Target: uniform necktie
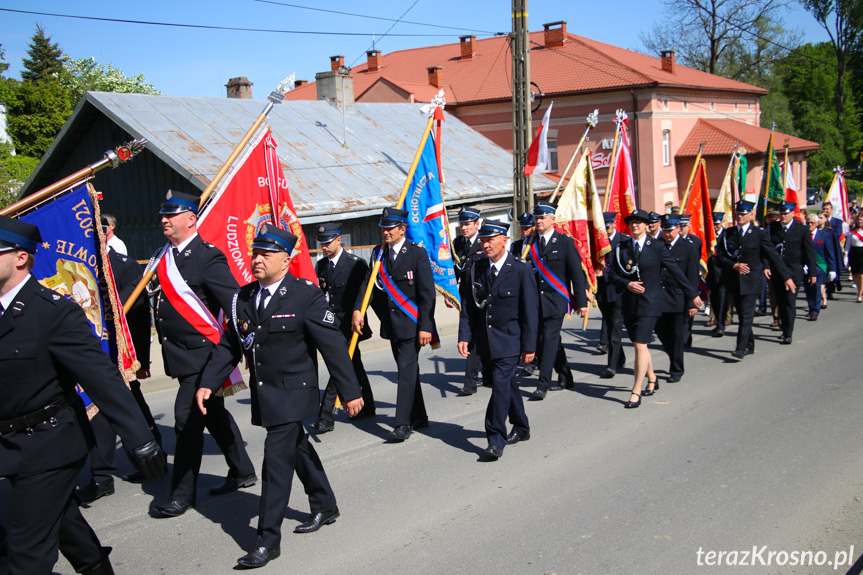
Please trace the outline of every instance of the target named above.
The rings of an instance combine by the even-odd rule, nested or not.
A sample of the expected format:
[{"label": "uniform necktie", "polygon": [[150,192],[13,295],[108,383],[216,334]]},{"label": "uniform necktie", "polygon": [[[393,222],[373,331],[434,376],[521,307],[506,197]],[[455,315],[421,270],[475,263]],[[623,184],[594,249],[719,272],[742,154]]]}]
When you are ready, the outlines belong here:
[{"label": "uniform necktie", "polygon": [[270,294],[268,289],[264,288],[260,293],[260,298],[257,309],[257,314],[259,321],[263,318],[266,307],[266,301]]},{"label": "uniform necktie", "polygon": [[1,302],[0,305],[0,316],[2,316],[5,309]]},{"label": "uniform necktie", "polygon": [[172,253],[175,260],[175,261],[178,259],[179,255],[179,251],[177,247],[175,246],[173,247],[172,248]]},{"label": "uniform necktie", "polygon": [[496,267],[492,266],[490,271],[489,278],[489,287],[493,286],[497,277],[498,271]]},{"label": "uniform necktie", "polygon": [[387,262],[387,266],[391,272],[394,263],[394,251],[392,247],[388,247]]},{"label": "uniform necktie", "polygon": [[540,243],[540,249],[543,253],[546,247],[546,240],[545,236],[541,236]]},{"label": "uniform necktie", "polygon": [[334,271],[335,264],[334,264],[333,260],[329,260],[328,265],[328,270],[327,283],[331,282],[333,273]]},{"label": "uniform necktie", "polygon": [[640,256],[641,250],[641,245],[639,242],[635,242],[635,256],[636,262],[637,262]]}]

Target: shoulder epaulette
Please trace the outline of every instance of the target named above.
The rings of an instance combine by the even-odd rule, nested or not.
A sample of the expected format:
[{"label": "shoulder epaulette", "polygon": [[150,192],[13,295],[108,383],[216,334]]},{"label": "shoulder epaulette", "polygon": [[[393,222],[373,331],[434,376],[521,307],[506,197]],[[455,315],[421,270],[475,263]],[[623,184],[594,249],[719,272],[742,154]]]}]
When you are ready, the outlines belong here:
[{"label": "shoulder epaulette", "polygon": [[40,296],[47,301],[55,305],[62,299],[64,299],[63,296],[54,291],[39,284],[36,290],[36,294]]}]

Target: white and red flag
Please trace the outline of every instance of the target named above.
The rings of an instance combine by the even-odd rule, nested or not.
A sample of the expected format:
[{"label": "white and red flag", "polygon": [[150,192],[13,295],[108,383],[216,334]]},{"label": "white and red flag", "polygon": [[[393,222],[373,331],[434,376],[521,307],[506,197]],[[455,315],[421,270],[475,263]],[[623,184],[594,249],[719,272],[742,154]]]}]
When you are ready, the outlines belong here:
[{"label": "white and red flag", "polygon": [[597,191],[591,158],[591,151],[582,156],[558,203],[555,219],[555,226],[559,231],[572,237],[578,250],[592,292],[596,292],[596,270],[604,269],[604,255],[610,251],[610,244],[604,222],[602,208]]},{"label": "white and red flag", "polygon": [[629,227],[623,221],[636,209],[633,174],[627,127],[625,126],[628,120],[625,116],[619,121],[620,131],[620,141],[613,174],[613,181],[607,184],[607,191],[610,195],[609,210],[617,213],[616,220],[616,230],[623,233],[630,234]]},{"label": "white and red flag", "polygon": [[525,176],[534,174],[535,172],[542,173],[550,169],[551,163],[551,157],[548,145],[548,133],[553,102],[551,102],[537,131],[537,136],[533,141],[528,151],[524,174]]},{"label": "white and red flag", "polygon": [[798,188],[790,165],[786,166],[784,165],[786,174],[785,183],[785,200],[788,202],[795,202],[795,218],[802,222],[804,222],[800,207],[799,200]]},{"label": "white and red flag", "polygon": [[231,271],[239,284],[244,285],[254,280],[251,271],[251,244],[263,224],[267,223],[289,231],[300,239],[292,255],[289,271],[292,275],[317,283],[317,277],[301,225],[295,211],[283,170],[276,151],[277,145],[268,129],[263,129],[250,143],[229,174],[224,178],[199,216],[198,232],[206,240],[215,245],[226,254]]}]

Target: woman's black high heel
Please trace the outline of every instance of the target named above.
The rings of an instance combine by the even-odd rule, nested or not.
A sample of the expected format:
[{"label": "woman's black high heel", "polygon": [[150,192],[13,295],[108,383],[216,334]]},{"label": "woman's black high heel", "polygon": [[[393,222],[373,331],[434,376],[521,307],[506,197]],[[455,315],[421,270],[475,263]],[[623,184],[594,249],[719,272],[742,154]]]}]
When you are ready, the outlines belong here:
[{"label": "woman's black high heel", "polygon": [[654,389],[646,388],[644,391],[642,395],[645,396],[652,396],[655,392],[659,390],[658,380],[653,382],[648,382],[648,386],[653,385],[654,385]]},{"label": "woman's black high heel", "polygon": [[641,403],[641,394],[632,393],[631,395],[635,395],[639,398],[635,402],[629,401],[624,404],[624,407],[628,409],[635,408],[639,407]]}]

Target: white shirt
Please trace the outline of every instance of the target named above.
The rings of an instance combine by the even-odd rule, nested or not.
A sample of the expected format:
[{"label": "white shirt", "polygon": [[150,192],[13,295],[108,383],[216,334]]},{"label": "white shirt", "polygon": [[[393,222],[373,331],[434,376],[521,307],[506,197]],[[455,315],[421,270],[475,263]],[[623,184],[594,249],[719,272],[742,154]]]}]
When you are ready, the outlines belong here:
[{"label": "white shirt", "polygon": [[502,269],[502,267],[508,257],[508,253],[505,249],[502,256],[496,263],[489,260],[490,264],[489,274],[491,277],[491,270],[494,269],[496,270],[496,275],[499,276]]},{"label": "white shirt", "polygon": [[128,256],[127,248],[125,244],[121,239],[115,235],[108,239],[106,243],[108,247],[113,248],[116,253],[123,255]]},{"label": "white shirt", "polygon": [[546,233],[539,236],[545,239],[545,244],[547,245],[551,242],[551,238],[554,233],[554,228],[551,229],[551,230]]},{"label": "white shirt", "polygon": [[679,235],[673,239],[668,245],[671,247],[673,247],[678,240],[682,237],[685,237],[683,236]]},{"label": "white shirt", "polygon": [[194,238],[198,236],[198,232],[195,232],[188,238],[181,243],[179,245],[175,246],[178,252],[182,252],[184,249],[186,247],[192,242]]},{"label": "white shirt", "polygon": [[258,292],[255,299],[255,308],[257,309],[260,304],[260,299],[264,289],[268,289],[268,294],[264,302],[264,307],[268,306],[269,303],[272,297],[278,289],[280,285],[284,280],[286,276],[269,285],[264,286],[263,284],[260,285]]},{"label": "white shirt", "polygon": [[21,289],[26,281],[32,276],[28,273],[23,280],[4,295],[0,299],[0,306],[1,304],[4,311],[0,314],[0,317],[13,303],[18,293]]},{"label": "white shirt", "polygon": [[642,236],[640,240],[638,239],[633,238],[633,242],[638,245],[638,250],[637,250],[639,254],[642,252],[646,241],[649,234],[646,234]]},{"label": "white shirt", "polygon": [[738,230],[739,230],[741,236],[745,235],[748,229],[751,224],[751,222],[743,226],[738,226]]},{"label": "white shirt", "polygon": [[397,256],[400,252],[406,240],[406,237],[403,237],[397,244],[390,246],[392,261],[395,262]]},{"label": "white shirt", "polygon": [[331,261],[334,268],[337,264],[344,250],[342,247],[335,256],[327,258]]}]

